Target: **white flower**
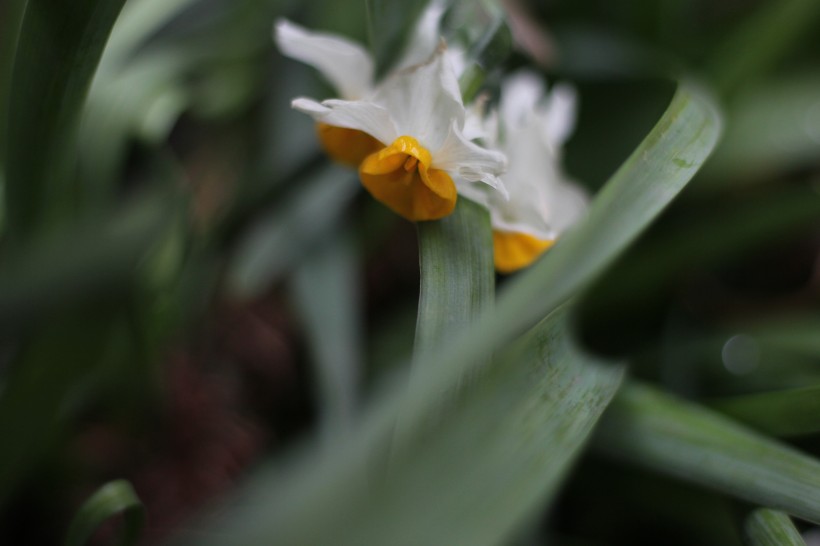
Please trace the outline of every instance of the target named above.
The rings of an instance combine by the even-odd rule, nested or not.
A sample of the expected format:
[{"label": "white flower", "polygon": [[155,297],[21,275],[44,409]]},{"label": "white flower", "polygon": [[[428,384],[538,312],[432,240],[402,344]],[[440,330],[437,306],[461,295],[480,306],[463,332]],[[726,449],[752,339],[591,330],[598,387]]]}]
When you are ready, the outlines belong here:
[{"label": "white flower", "polygon": [[562,146],[574,128],[576,96],[572,88],[565,85],[555,85],[547,97],[540,76],[523,70],[504,80],[499,110],[483,118],[484,138],[488,145],[497,146],[507,155],[510,167],[501,177],[509,193],[509,200],[475,186],[459,185],[459,192],[489,208],[493,225],[496,269],[503,272],[510,272],[527,266],[552,245],[555,240],[563,231],[582,217],[586,209],[588,200],[585,190],[567,179],[560,166]]},{"label": "white flower", "polygon": [[[375,91],[374,68],[374,61],[368,51],[358,43],[336,34],[310,31],[285,19],[278,19],[274,26],[274,40],[283,54],[307,64],[317,69],[335,89],[341,99],[356,100],[366,98]],[[439,27],[445,8],[443,0],[432,0],[421,15],[406,48],[395,67],[398,70],[426,62],[436,50],[440,41]]]},{"label": "white flower", "polygon": [[[274,24],[274,39],[282,53],[316,68],[335,89],[341,99],[350,100],[368,99],[376,93],[376,83],[374,79],[374,60],[364,47],[344,37],[327,33],[309,31],[287,20],[281,19]],[[317,134],[325,150],[333,159],[353,167],[358,167],[364,158],[383,147],[375,138],[357,130],[321,122],[317,126]],[[394,71],[403,69],[427,62],[436,50],[440,42],[439,26],[446,7],[444,0],[432,0],[420,17],[406,48],[396,65]],[[450,61],[460,67],[458,74],[463,68],[463,54],[459,49],[448,50]]]},{"label": "white flower", "polygon": [[366,157],[359,167],[362,183],[373,196],[404,217],[414,221],[440,218],[452,212],[457,196],[454,178],[464,187],[480,181],[504,192],[498,176],[505,168],[505,158],[501,153],[480,147],[464,136],[465,110],[453,67],[441,49],[426,63],[392,73],[369,97],[359,100],[327,100],[321,103],[302,97],[293,101],[293,107],[310,115],[321,124],[360,131],[376,139],[382,148]]}]

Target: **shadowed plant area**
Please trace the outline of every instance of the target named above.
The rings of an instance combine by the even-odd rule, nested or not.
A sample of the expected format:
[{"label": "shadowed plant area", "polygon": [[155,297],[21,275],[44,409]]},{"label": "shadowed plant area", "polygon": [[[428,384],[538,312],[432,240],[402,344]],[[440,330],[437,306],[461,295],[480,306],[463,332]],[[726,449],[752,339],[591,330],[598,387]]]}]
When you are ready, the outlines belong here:
[{"label": "shadowed plant area", "polygon": [[8,0],[0,5],[0,484],[0,544],[50,545],[373,546],[820,545],[820,4],[815,0],[706,1],[468,0]]}]

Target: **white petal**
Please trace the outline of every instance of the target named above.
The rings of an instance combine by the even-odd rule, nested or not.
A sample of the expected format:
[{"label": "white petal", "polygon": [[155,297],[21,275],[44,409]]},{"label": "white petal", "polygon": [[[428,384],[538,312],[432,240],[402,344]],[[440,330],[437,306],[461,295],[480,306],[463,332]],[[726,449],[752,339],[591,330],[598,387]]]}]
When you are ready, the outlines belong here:
[{"label": "white petal", "polygon": [[399,136],[389,114],[386,109],[372,102],[364,100],[359,101],[327,100],[320,103],[311,99],[299,98],[291,102],[293,108],[309,115],[317,121],[330,125],[363,131],[385,144],[390,144]]},{"label": "white petal", "polygon": [[494,111],[486,115],[486,109],[487,103],[486,96],[480,96],[466,107],[465,117],[465,121],[462,133],[467,140],[488,139],[495,139]]},{"label": "white petal", "polygon": [[454,179],[459,196],[465,197],[483,206],[488,209],[490,209],[493,198],[492,194],[498,191],[487,185],[474,182],[459,178]]},{"label": "white petal", "polygon": [[579,221],[586,213],[589,202],[589,197],[585,189],[579,185],[568,180],[563,180],[554,187],[550,197],[551,205],[551,223],[555,230],[560,233]]},{"label": "white petal", "polygon": [[437,49],[440,41],[440,26],[441,20],[446,10],[446,6],[444,0],[431,0],[419,17],[416,26],[396,67],[400,69],[427,62]]},{"label": "white petal", "polygon": [[529,122],[514,133],[509,134],[505,147],[510,163],[510,170],[501,177],[509,190],[509,200],[505,202],[494,198],[490,203],[493,227],[500,230],[527,233],[542,239],[553,239],[571,225],[579,220],[586,210],[587,198],[584,189],[567,181],[560,169],[556,152],[543,138],[542,127],[539,119],[531,118]]},{"label": "white petal", "polygon": [[386,79],[378,88],[372,100],[387,109],[395,123],[400,136],[407,135],[416,138],[423,146],[432,151],[439,148],[447,137],[451,123],[455,120],[459,128],[463,126],[465,113],[457,80],[450,64],[444,60],[442,53],[438,52],[428,63],[395,73]]},{"label": "white petal", "polygon": [[462,179],[468,182],[482,182],[494,188],[506,199],[507,193],[504,184],[498,176],[505,171],[507,162],[505,155],[499,151],[484,148],[466,139],[454,121],[444,143],[439,149],[432,152],[433,158],[433,167],[447,171],[454,178]]},{"label": "white petal", "polygon": [[502,90],[500,108],[500,113],[502,121],[506,130],[512,132],[524,124],[534,115],[538,102],[544,97],[544,85],[542,79],[532,71],[522,70],[507,77],[502,84]]},{"label": "white petal", "polygon": [[548,141],[556,148],[560,147],[568,138],[575,128],[576,116],[577,94],[575,88],[567,84],[557,84],[552,89],[546,105],[544,117],[544,127]]},{"label": "white petal", "polygon": [[527,233],[542,239],[552,239],[556,233],[551,221],[551,187],[557,182],[557,173],[554,158],[540,136],[541,129],[537,119],[531,119],[529,123],[515,132],[507,135],[506,149],[510,165],[509,171],[502,176],[509,193],[509,200],[494,199],[490,206],[493,228],[501,230]]},{"label": "white petal", "polygon": [[449,45],[444,53],[446,60],[450,63],[457,78],[461,77],[466,69],[467,65],[467,54],[465,50],[457,45]]},{"label": "white petal", "polygon": [[364,98],[372,91],[374,72],[373,62],[368,52],[358,44],[342,37],[325,33],[311,32],[287,20],[281,19],[276,22],[274,29],[274,38],[282,53],[316,68],[335,88],[341,97],[350,100]]}]

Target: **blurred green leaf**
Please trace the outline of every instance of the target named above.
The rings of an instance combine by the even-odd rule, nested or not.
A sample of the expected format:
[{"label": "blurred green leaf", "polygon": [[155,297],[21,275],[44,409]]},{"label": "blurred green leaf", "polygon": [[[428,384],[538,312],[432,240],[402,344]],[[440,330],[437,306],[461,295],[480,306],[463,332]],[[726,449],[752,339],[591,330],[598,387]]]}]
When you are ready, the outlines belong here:
[{"label": "blurred green leaf", "polygon": [[[437,405],[436,418],[429,420],[430,404],[403,405],[400,400],[402,388],[389,390],[370,411],[368,423],[335,448],[303,457],[298,464],[273,473],[256,477],[234,507],[220,512],[228,515],[215,527],[188,539],[199,544],[336,544],[365,545],[470,544],[474,546],[500,544],[552,497],[596,421],[620,383],[622,369],[605,365],[579,351],[567,336],[562,314],[555,314],[498,358],[498,365],[465,386],[442,407]],[[415,417],[416,425],[401,446],[391,444],[393,425],[399,407]],[[425,381],[425,401],[437,400],[440,389],[452,391],[461,375],[447,370],[448,383]],[[386,449],[391,449],[389,468],[368,464]]]},{"label": "blurred green leaf", "polygon": [[806,546],[805,542],[789,517],[783,512],[767,509],[757,509],[746,520],[745,528],[751,546]]},{"label": "blurred green leaf", "polygon": [[681,278],[701,268],[726,265],[757,249],[781,240],[787,235],[798,234],[816,224],[816,219],[820,214],[820,194],[808,188],[788,188],[767,193],[759,197],[732,200],[731,208],[720,202],[699,204],[697,221],[693,223],[690,210],[672,217],[663,225],[659,225],[652,238],[642,241],[633,248],[600,279],[585,297],[585,312],[593,320],[603,323],[618,319],[625,309],[653,303],[655,297],[661,294]]},{"label": "blurred green leaf", "polygon": [[5,157],[7,148],[8,112],[8,98],[10,91],[11,79],[15,54],[22,20],[27,0],[8,0],[0,4],[0,185],[5,177]]},{"label": "blurred green leaf", "polygon": [[746,181],[755,181],[768,174],[775,174],[791,168],[816,163],[820,150],[820,78],[817,67],[809,71],[787,75],[744,88],[728,106],[727,117],[730,121],[725,137],[705,171],[709,178],[711,187],[723,187],[731,183],[736,185]]},{"label": "blurred green leaf", "polygon": [[21,249],[7,252],[0,268],[0,324],[7,328],[20,328],[32,319],[76,303],[87,301],[123,285],[136,277],[140,265],[146,258],[158,239],[172,223],[176,216],[173,211],[180,205],[165,193],[145,195],[123,209],[93,223],[85,222]]},{"label": "blurred green leaf", "polygon": [[96,530],[101,524],[113,517],[120,514],[124,515],[124,522],[121,538],[118,544],[122,546],[131,546],[137,543],[144,521],[144,510],[141,502],[129,482],[122,480],[116,480],[107,483],[100,488],[89,498],[85,502],[75,516],[68,531],[65,546],[85,546]]},{"label": "blurred green leaf", "polygon": [[229,290],[240,297],[251,298],[265,290],[286,271],[301,259],[310,247],[320,242],[336,224],[361,187],[351,173],[336,165],[327,165],[309,180],[298,184],[282,201],[254,223],[239,243],[227,274]]},{"label": "blurred green leaf", "polygon": [[446,367],[460,368],[489,354],[497,347],[519,335],[589,284],[624,251],[694,175],[711,152],[720,133],[721,123],[720,116],[710,98],[689,84],[682,84],[664,115],[647,137],[595,198],[584,221],[561,237],[553,248],[537,263],[510,281],[498,299],[495,313],[483,316],[476,327],[467,335],[459,336],[443,350],[429,357],[425,365],[433,368]]},{"label": "blurred green leaf", "polygon": [[595,438],[595,445],[601,452],[631,464],[639,465],[761,505],[771,507],[810,521],[820,522],[820,461],[762,434],[753,431],[701,406],[677,399],[647,385],[627,384],[609,407]]},{"label": "blurred green leaf", "polygon": [[709,70],[718,90],[723,94],[732,94],[759,77],[775,66],[780,59],[793,48],[797,46],[815,30],[815,24],[820,16],[820,4],[814,0],[782,0],[764,3],[746,20],[741,22],[737,29],[727,34],[723,42],[712,55]]},{"label": "blurred green leaf", "polygon": [[348,226],[340,226],[315,247],[294,270],[291,283],[293,296],[306,333],[309,348],[314,364],[323,433],[327,438],[349,431],[353,426],[361,397],[363,350],[362,346],[363,326],[359,262],[359,250]]},{"label": "blurred green leaf", "polygon": [[64,206],[69,211],[75,160],[75,135],[82,107],[93,75],[114,22],[125,0],[80,0],[73,2],[55,2],[48,0],[28,0],[24,15],[15,60],[9,106],[6,195],[7,227],[10,238],[19,238],[44,229],[44,224],[61,215],[56,211]]},{"label": "blurred green leaf", "polygon": [[365,0],[368,34],[371,51],[376,62],[376,70],[378,74],[383,74],[403,49],[421,12],[427,4],[429,0]]},{"label": "blurred green leaf", "polygon": [[767,434],[784,437],[805,435],[820,432],[820,385],[729,397],[709,401],[709,406],[718,411]]}]

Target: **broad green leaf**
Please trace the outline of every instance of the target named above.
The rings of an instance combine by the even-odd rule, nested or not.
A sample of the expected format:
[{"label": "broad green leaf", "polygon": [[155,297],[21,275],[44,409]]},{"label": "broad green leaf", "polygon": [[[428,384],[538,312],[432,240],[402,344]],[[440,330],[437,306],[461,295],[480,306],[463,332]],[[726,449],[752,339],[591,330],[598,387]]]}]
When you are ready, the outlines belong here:
[{"label": "broad green leaf", "polygon": [[313,363],[322,432],[328,438],[351,429],[357,413],[361,395],[363,350],[362,346],[363,326],[359,262],[359,249],[348,226],[342,225],[332,232],[297,265],[291,277],[291,288],[297,311],[301,317]]},{"label": "broad green leaf", "polygon": [[464,332],[481,314],[492,312],[495,290],[495,278],[493,266],[493,246],[488,209],[465,199],[460,199],[453,214],[441,220],[417,223],[419,243],[421,285],[416,333],[416,350],[417,354],[438,350],[447,344],[452,337]]},{"label": "broad green leaf", "polygon": [[7,227],[10,237],[20,237],[43,228],[43,224],[61,215],[60,207],[67,207],[72,191],[73,169],[75,165],[75,135],[82,107],[95,70],[114,22],[125,0],[80,0],[73,2],[55,2],[47,0],[28,0],[24,15],[15,60],[9,106],[6,191]]},{"label": "broad green leaf", "polygon": [[132,546],[136,544],[144,522],[144,510],[141,502],[129,482],[122,480],[116,480],[107,483],[97,490],[91,497],[86,500],[73,519],[65,541],[65,546],[85,546],[97,528],[107,520],[116,515],[124,514],[124,521],[119,546]]},{"label": "broad green leaf", "polygon": [[709,406],[726,415],[768,434],[783,437],[806,435],[820,432],[820,385],[799,388],[757,393],[724,398],[709,401]]},{"label": "broad green leaf", "polygon": [[[430,419],[430,404],[408,406],[401,401],[403,387],[389,389],[368,412],[368,421],[335,449],[307,452],[295,465],[257,476],[233,506],[219,510],[226,516],[205,532],[199,532],[182,543],[249,545],[276,543],[282,545],[314,544],[367,545],[469,544],[475,546],[501,544],[550,501],[597,420],[620,383],[622,370],[585,355],[570,341],[562,314],[555,314],[498,357],[498,364],[461,388],[446,404],[435,404],[435,419]],[[391,443],[393,424],[400,410],[415,417],[415,425],[400,445]],[[436,401],[441,388],[452,391],[461,376],[449,372],[449,383],[425,383],[424,401]],[[391,449],[389,465],[378,464],[386,449]]]},{"label": "broad green leaf", "polygon": [[805,542],[789,517],[783,512],[767,509],[757,509],[746,520],[745,529],[751,546],[806,546]]},{"label": "broad green leaf", "polygon": [[602,422],[594,444],[601,452],[631,464],[639,465],[737,497],[753,503],[777,509],[806,520],[820,523],[820,461],[800,452],[793,448],[745,427],[715,412],[693,403],[683,401],[643,384],[629,384],[624,387],[611,405]]},{"label": "broad green leaf", "polygon": [[561,237],[540,261],[510,281],[499,297],[494,314],[483,316],[469,333],[459,336],[443,350],[429,356],[425,365],[434,368],[468,368],[499,346],[525,331],[589,284],[622,253],[675,196],[702,165],[715,145],[721,129],[720,117],[709,97],[689,84],[683,83],[662,118],[641,144],[594,199],[585,220]]}]

